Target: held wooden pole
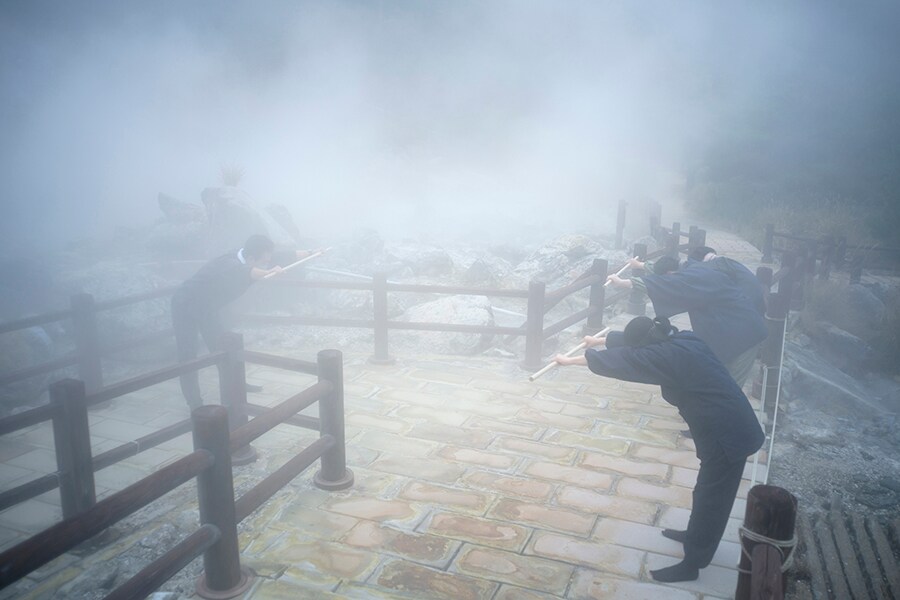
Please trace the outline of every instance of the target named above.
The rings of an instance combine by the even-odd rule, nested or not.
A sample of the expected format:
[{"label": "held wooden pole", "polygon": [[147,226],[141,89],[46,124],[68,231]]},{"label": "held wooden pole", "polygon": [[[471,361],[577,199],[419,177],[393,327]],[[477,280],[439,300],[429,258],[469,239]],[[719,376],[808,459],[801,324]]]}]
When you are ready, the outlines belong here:
[{"label": "held wooden pole", "polygon": [[283,273],[293,268],[320,256],[321,256],[331,249],[329,248],[322,250],[318,251],[308,256],[282,268],[279,272],[270,273],[262,277],[262,280],[268,279],[274,277]]},{"label": "held wooden pole", "polygon": [[[529,376],[529,381],[533,381],[540,377],[557,365],[556,361],[553,361],[538,371]],[[568,351],[565,355],[566,357],[570,357],[574,355],[578,352],[586,348],[586,343],[582,341],[582,343]],[[604,335],[610,331],[610,327],[607,327],[592,336],[596,338]]]}]

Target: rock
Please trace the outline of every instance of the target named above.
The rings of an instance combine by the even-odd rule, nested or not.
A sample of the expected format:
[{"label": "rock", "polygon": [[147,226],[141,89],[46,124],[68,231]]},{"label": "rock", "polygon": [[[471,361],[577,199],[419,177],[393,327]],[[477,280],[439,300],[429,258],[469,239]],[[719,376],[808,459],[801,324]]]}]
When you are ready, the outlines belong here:
[{"label": "rock", "polygon": [[163,220],[156,223],[150,229],[147,241],[147,248],[167,258],[199,257],[204,255],[208,246],[207,240],[209,233],[208,227],[205,223],[195,222],[172,222]]},{"label": "rock", "polygon": [[817,347],[829,361],[840,370],[850,373],[859,373],[864,363],[869,360],[872,350],[870,346],[863,340],[832,324],[826,322],[818,321],[808,328],[809,334]]},{"label": "rock", "polygon": [[310,244],[303,244],[303,237],[294,220],[292,215],[287,207],[281,204],[270,204],[265,208],[269,214],[291,238],[294,244],[302,246],[307,246]]},{"label": "rock", "polygon": [[291,246],[294,242],[291,235],[280,223],[261,207],[244,191],[230,186],[205,188],[200,195],[206,209],[209,225],[209,255],[217,255],[241,247],[249,236],[255,234],[267,235],[277,245]]},{"label": "rock", "polygon": [[[450,296],[412,307],[405,312],[401,320],[408,322],[417,322],[493,326],[494,320],[489,301],[485,296]],[[479,353],[489,347],[493,338],[493,334],[474,334],[470,333],[402,331],[391,335],[399,343],[409,345],[426,354],[458,354],[469,355]]]},{"label": "rock", "polygon": [[453,264],[447,252],[442,248],[435,246],[410,242],[399,243],[385,247],[385,258],[387,263],[397,263],[408,268],[417,276],[435,276],[446,275],[452,272]]},{"label": "rock", "polygon": [[463,283],[467,285],[477,285],[493,287],[502,285],[503,280],[506,276],[512,270],[512,266],[506,261],[501,258],[486,256],[477,259],[470,264],[462,276]]},{"label": "rock", "polygon": [[848,297],[851,309],[861,321],[869,330],[874,332],[878,330],[884,318],[885,312],[885,304],[873,293],[865,286],[858,284],[853,284],[848,287]]},{"label": "rock", "polygon": [[199,205],[186,202],[176,199],[163,193],[158,193],[158,206],[165,216],[166,220],[171,223],[197,223],[204,224],[207,220],[206,214],[204,208]]},{"label": "rock", "polygon": [[[52,359],[56,354],[53,341],[42,327],[32,327],[27,329],[19,330],[0,335],[0,362],[3,366],[3,374],[46,362]],[[4,416],[17,407],[35,403],[43,395],[51,378],[58,379],[61,375],[57,372],[33,377],[0,387],[0,415]]]},{"label": "rock", "polygon": [[594,259],[604,259],[608,261],[610,270],[620,268],[629,258],[623,251],[608,250],[587,236],[576,234],[568,234],[559,237],[541,246],[526,259],[518,264],[511,275],[518,279],[520,285],[534,280],[543,282],[556,287],[569,284],[591,268]]}]

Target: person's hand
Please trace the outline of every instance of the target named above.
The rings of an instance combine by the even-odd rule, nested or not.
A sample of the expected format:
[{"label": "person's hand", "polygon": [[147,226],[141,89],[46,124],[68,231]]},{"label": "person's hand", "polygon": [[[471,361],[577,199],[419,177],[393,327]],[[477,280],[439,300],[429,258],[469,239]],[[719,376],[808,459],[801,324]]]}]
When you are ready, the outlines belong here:
[{"label": "person's hand", "polygon": [[615,274],[613,274],[608,276],[607,283],[615,287],[622,288],[632,288],[632,283],[630,279],[624,279]]},{"label": "person's hand", "polygon": [[628,259],[628,266],[634,269],[638,269],[643,270],[647,264],[633,257]]},{"label": "person's hand", "polygon": [[585,336],[583,340],[585,346],[589,348],[602,345],[605,345],[606,339],[605,335],[604,337]]},{"label": "person's hand", "polygon": [[284,269],[280,266],[275,266],[269,269],[268,268],[267,276],[270,275],[276,275],[282,273]]},{"label": "person's hand", "polygon": [[555,362],[561,366],[565,366],[573,364],[573,359],[562,354],[557,354],[554,359]]}]

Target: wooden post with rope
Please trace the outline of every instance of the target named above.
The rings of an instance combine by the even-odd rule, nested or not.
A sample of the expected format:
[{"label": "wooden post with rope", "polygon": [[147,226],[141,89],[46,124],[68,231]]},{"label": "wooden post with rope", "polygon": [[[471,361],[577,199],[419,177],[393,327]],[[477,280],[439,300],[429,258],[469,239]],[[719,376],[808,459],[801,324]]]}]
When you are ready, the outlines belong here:
[{"label": "wooden post with rope", "polygon": [[[796,545],[795,530],[797,511],[797,499],[785,489],[768,485],[756,485],[748,492],[744,523],[740,531],[742,551],[740,560],[738,580],[734,600],[748,600],[758,598],[783,598],[786,582],[785,572],[792,563]],[[778,570],[777,579],[781,584],[772,589],[776,575],[771,572],[774,563],[773,556],[777,557]],[[764,593],[767,588],[772,592],[769,596]]]}]

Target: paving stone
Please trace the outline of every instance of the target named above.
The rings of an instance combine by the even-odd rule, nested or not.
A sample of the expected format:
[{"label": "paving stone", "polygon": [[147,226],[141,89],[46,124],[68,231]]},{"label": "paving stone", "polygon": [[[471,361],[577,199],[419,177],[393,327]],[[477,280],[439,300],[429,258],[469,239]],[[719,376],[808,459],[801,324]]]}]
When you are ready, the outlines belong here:
[{"label": "paving stone", "polygon": [[619,439],[604,439],[599,437],[564,431],[556,431],[547,436],[544,441],[561,445],[561,446],[574,447],[602,452],[613,455],[622,456],[628,452],[630,442]]},{"label": "paving stone", "polygon": [[41,475],[43,473],[37,473],[33,470],[29,468],[21,467],[8,464],[0,464],[0,484],[5,490],[10,489],[24,483]]},{"label": "paving stone", "polygon": [[599,384],[588,384],[578,393],[587,396],[594,397],[609,401],[622,401],[645,404],[650,402],[655,386],[643,386],[637,389],[631,388],[620,388]]},{"label": "paving stone", "polygon": [[534,396],[539,389],[526,381],[521,383],[502,379],[491,380],[480,378],[473,381],[470,386],[476,389],[507,394],[521,398],[526,398]]},{"label": "paving stone", "polygon": [[678,434],[674,432],[666,432],[619,425],[607,424],[600,427],[600,435],[606,438],[617,438],[642,443],[672,448],[676,448],[676,437]]},{"label": "paving stone", "polygon": [[524,473],[536,477],[549,480],[581,485],[596,489],[609,489],[613,481],[613,477],[608,474],[555,463],[541,462],[532,462],[524,469]]},{"label": "paving stone", "polygon": [[496,401],[496,394],[486,390],[469,387],[463,388],[442,383],[434,382],[427,382],[423,389],[426,393],[438,395],[443,398],[452,399],[452,407],[457,409],[457,402],[478,403],[488,403]]},{"label": "paving stone", "polygon": [[687,424],[682,420],[669,419],[657,417],[647,419],[647,420],[644,426],[651,429],[666,431],[675,431],[680,432],[687,429]]},{"label": "paving stone", "polygon": [[648,416],[651,415],[671,419],[678,419],[680,418],[676,409],[672,406],[667,404],[663,405],[651,403],[645,404],[623,400],[613,400],[610,407],[615,410],[634,413]]},{"label": "paving stone", "polygon": [[286,506],[278,517],[269,523],[269,527],[289,531],[295,531],[298,535],[320,539],[337,540],[358,523],[358,519],[333,512],[324,511],[309,507],[303,504],[304,498],[297,499],[297,503]]},{"label": "paving stone", "polygon": [[46,528],[62,520],[62,512],[59,507],[34,500],[30,500],[8,508],[0,514],[0,527],[14,531],[29,534],[33,534]]},{"label": "paving stone", "polygon": [[[686,529],[690,513],[690,509],[667,506],[661,510],[659,518],[656,524],[663,528]],[[743,518],[737,518],[731,517],[728,521],[723,538],[723,540],[735,543],[739,543],[739,528],[743,522]]]},{"label": "paving stone", "polygon": [[407,594],[413,598],[427,598],[431,600],[481,600],[492,597],[498,587],[497,583],[455,574],[446,573],[402,560],[389,560],[374,581],[378,586]]},{"label": "paving stone", "polygon": [[559,596],[535,591],[513,586],[507,584],[503,584],[495,596],[493,600],[552,600],[562,598]]},{"label": "paving stone", "polygon": [[572,566],[536,557],[529,557],[497,549],[474,546],[464,546],[454,565],[459,572],[477,577],[493,580],[551,593],[564,594],[574,570]]},{"label": "paving stone", "polygon": [[[712,595],[729,598],[733,597],[737,582],[737,570],[712,565],[700,570],[699,577],[696,581],[682,582],[664,585],[669,587],[694,592],[706,595]],[[652,553],[647,553],[645,565],[647,572],[674,564],[679,559]]]},{"label": "paving stone", "polygon": [[460,448],[449,446],[442,449],[438,452],[438,456],[445,459],[453,461],[466,463],[499,470],[508,470],[520,460],[517,457],[467,448]]},{"label": "paving stone", "polygon": [[575,576],[574,580],[567,597],[572,600],[604,600],[608,599],[623,600],[645,600],[661,598],[668,600],[697,600],[698,596],[691,592],[680,590],[660,584],[624,580],[593,571],[579,569]]},{"label": "paving stone", "polygon": [[587,535],[592,530],[595,520],[594,516],[576,512],[571,510],[552,507],[541,504],[533,504],[510,499],[502,499],[489,510],[487,516],[491,518],[506,520],[539,528],[561,531],[581,535]]},{"label": "paving stone", "polygon": [[548,532],[536,532],[525,552],[567,563],[586,566],[590,568],[632,578],[638,578],[644,558],[644,552],[630,548],[588,540],[579,539]]},{"label": "paving stone", "polygon": [[57,461],[55,451],[44,448],[37,448],[30,451],[10,459],[5,463],[9,466],[27,471],[36,472],[36,474],[43,474],[52,473],[57,471]]},{"label": "paving stone", "polygon": [[346,425],[360,428],[366,430],[373,428],[395,433],[401,433],[409,430],[412,425],[400,419],[359,412],[352,412],[346,415]]},{"label": "paving stone", "polygon": [[383,452],[389,452],[394,455],[421,458],[429,456],[442,445],[431,441],[411,438],[399,435],[370,431],[361,434],[349,440],[346,446],[351,447],[357,445]]},{"label": "paving stone", "polygon": [[671,505],[687,508],[691,506],[692,498],[691,491],[682,487],[669,485],[663,486],[655,485],[651,483],[631,478],[623,478],[616,484],[616,494],[645,499]]},{"label": "paving stone", "polygon": [[437,535],[473,543],[478,545],[494,547],[514,551],[519,551],[524,547],[529,534],[529,530],[518,525],[471,516],[462,515],[451,513],[439,512],[434,514],[430,522],[422,528],[428,532]]},{"label": "paving stone", "polygon": [[591,537],[595,540],[606,543],[664,554],[675,557],[683,557],[683,547],[681,543],[666,538],[661,534],[662,528],[655,527],[645,524],[608,517],[599,518]]},{"label": "paving stone", "polygon": [[363,583],[348,581],[342,581],[335,591],[338,597],[342,599],[373,600],[410,600],[416,598],[408,594],[399,592],[395,593],[379,587],[373,584]]},{"label": "paving stone", "polygon": [[432,382],[439,382],[453,384],[465,385],[473,380],[473,374],[462,372],[451,372],[443,368],[435,368],[431,369],[414,369],[409,372],[408,376],[412,378]]},{"label": "paving stone", "polygon": [[321,507],[324,510],[338,513],[358,518],[379,521],[406,520],[416,516],[417,510],[407,502],[399,500],[386,500],[375,498],[339,498],[335,497],[325,502]]},{"label": "paving stone", "polygon": [[693,452],[681,450],[673,450],[642,444],[636,444],[632,447],[631,456],[635,458],[653,460],[665,464],[690,468],[699,469],[699,460]]},{"label": "paving stone", "polygon": [[540,393],[538,395],[526,398],[517,398],[516,403],[522,407],[527,407],[537,411],[555,414],[560,414],[565,404],[554,398],[546,396]]},{"label": "paving stone", "polygon": [[361,521],[341,539],[343,543],[356,547],[377,552],[381,551],[399,555],[414,562],[422,563],[441,568],[446,568],[459,547],[460,543],[435,535],[428,535],[407,533],[369,521]]},{"label": "paving stone", "polygon": [[586,513],[595,513],[602,516],[607,516],[641,523],[650,524],[657,518],[658,506],[653,503],[606,494],[599,493],[595,491],[572,486],[565,486],[558,491],[556,499],[560,505],[571,507]]},{"label": "paving stone", "polygon": [[647,477],[664,481],[668,474],[669,466],[655,462],[641,461],[591,452],[583,452],[577,464],[583,467],[617,472],[636,477]]},{"label": "paving stone", "polygon": [[425,391],[417,389],[403,389],[392,387],[388,388],[379,390],[374,397],[383,402],[385,401],[394,402],[400,405],[413,405],[437,408],[444,407],[448,397],[429,393]]},{"label": "paving stone", "polygon": [[593,424],[591,419],[589,419],[539,411],[529,408],[522,408],[516,415],[517,419],[524,421],[571,431],[579,431],[584,432],[590,430]]},{"label": "paving stone", "polygon": [[493,496],[478,492],[455,489],[422,482],[411,482],[400,491],[399,496],[410,500],[442,506],[453,507],[461,510],[473,512],[477,514],[483,514],[492,500]]},{"label": "paving stone", "polygon": [[412,428],[407,435],[416,438],[421,438],[444,443],[450,443],[458,445],[483,449],[487,447],[495,435],[489,432],[429,423],[421,423]]},{"label": "paving stone", "polygon": [[557,402],[562,407],[573,407],[578,406],[586,410],[602,410],[608,407],[608,401],[603,398],[598,396],[582,394],[577,390],[581,387],[579,386],[569,392],[560,392],[556,390],[543,388],[538,394],[538,398],[545,398],[549,400]]},{"label": "paving stone", "polygon": [[305,580],[298,580],[285,577],[275,580],[263,579],[244,597],[248,600],[290,600],[335,600],[342,597],[326,590],[310,586],[309,582]]},{"label": "paving stone", "polygon": [[553,444],[545,444],[514,437],[501,436],[497,438],[492,446],[519,453],[549,459],[564,464],[572,464],[577,454],[576,450],[559,445]]},{"label": "paving stone", "polygon": [[456,464],[442,462],[434,459],[426,459],[385,456],[369,465],[370,469],[438,483],[455,483],[465,470],[464,466]]},{"label": "paving stone", "polygon": [[117,463],[101,470],[95,473],[95,481],[97,485],[118,490],[126,487],[134,483],[147,476],[148,472],[144,469],[129,466],[123,463]]},{"label": "paving stone", "polygon": [[499,402],[497,398],[493,398],[488,400],[473,400],[457,399],[454,394],[453,407],[462,413],[500,419],[515,419],[518,412],[522,406],[521,402],[512,403],[504,402]]},{"label": "paving stone", "polygon": [[465,423],[465,427],[470,428],[484,430],[494,433],[500,433],[532,439],[539,437],[544,430],[544,427],[536,425],[530,425],[481,417],[472,417]]},{"label": "paving stone", "polygon": [[483,471],[473,471],[464,476],[463,481],[469,486],[490,491],[495,491],[507,495],[518,496],[535,500],[548,500],[555,487],[549,483],[532,479],[501,476]]},{"label": "paving stone", "polygon": [[417,406],[403,406],[393,411],[396,416],[405,420],[426,420],[433,423],[437,423],[454,426],[460,426],[469,419],[469,415],[459,411],[451,410],[440,410],[427,407]]}]

